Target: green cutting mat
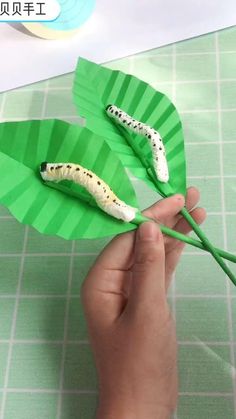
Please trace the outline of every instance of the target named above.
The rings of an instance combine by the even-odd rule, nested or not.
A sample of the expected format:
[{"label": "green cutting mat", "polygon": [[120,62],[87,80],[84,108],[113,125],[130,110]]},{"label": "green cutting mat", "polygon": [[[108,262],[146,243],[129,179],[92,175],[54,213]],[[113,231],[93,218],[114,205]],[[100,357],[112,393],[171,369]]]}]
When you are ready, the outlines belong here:
[{"label": "green cutting mat", "polygon": [[[80,286],[89,267],[106,241],[89,241],[67,242],[58,238],[42,236],[35,231],[16,222],[5,208],[0,208],[0,419],[92,419],[97,399],[95,371],[87,338],[86,328],[79,296]],[[185,131],[188,171],[188,183],[199,187],[202,193],[202,205],[206,207],[209,215],[204,228],[215,245],[236,252],[236,28],[230,29],[141,54],[112,63],[110,67],[130,72],[147,81],[172,99],[180,112]],[[236,419],[236,393],[235,370],[236,344],[236,292],[211,257],[205,253],[187,247],[170,294],[170,302],[176,317],[179,347],[180,394],[179,407],[174,419]],[[59,118],[74,122],[78,121],[71,97],[73,75],[71,74],[0,95],[0,121],[35,118]],[[140,202],[146,206],[156,201],[155,193],[147,189],[144,184],[134,179]]]}]

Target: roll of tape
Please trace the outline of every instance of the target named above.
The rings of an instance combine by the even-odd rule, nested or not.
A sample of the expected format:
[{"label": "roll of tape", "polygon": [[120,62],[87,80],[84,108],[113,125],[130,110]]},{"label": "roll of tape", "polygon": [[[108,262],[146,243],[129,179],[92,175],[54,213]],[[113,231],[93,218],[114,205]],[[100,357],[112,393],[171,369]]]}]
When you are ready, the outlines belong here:
[{"label": "roll of tape", "polygon": [[51,22],[37,22],[33,23],[23,22],[22,23],[31,33],[45,39],[61,39],[70,37],[76,34],[81,25],[90,17],[94,9],[95,5],[95,0],[57,0],[60,5],[61,12],[57,19]]}]

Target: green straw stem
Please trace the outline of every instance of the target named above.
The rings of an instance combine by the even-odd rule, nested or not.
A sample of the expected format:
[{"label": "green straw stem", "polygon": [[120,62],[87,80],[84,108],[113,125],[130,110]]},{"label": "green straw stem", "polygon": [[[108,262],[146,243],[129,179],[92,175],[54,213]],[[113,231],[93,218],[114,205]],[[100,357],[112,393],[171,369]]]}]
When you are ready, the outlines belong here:
[{"label": "green straw stem", "polygon": [[[211,253],[213,257],[222,269],[235,285],[236,285],[236,279],[234,275],[222,259],[222,257],[211,243],[199,226],[185,207],[180,211],[180,212],[192,228],[193,230],[200,239],[203,244],[203,246],[205,250]],[[158,189],[158,183],[156,178],[155,173],[153,168],[149,169],[148,167],[147,172],[149,176],[152,180]]]},{"label": "green straw stem", "polygon": [[215,259],[234,284],[236,285],[236,279],[234,275],[226,264],[223,260],[222,258],[211,243],[195,221],[185,207],[181,210],[181,213],[191,226],[194,231],[201,240],[206,249],[210,252]]},{"label": "green straw stem", "polygon": [[[202,250],[203,250],[207,251],[205,247],[202,243],[202,242],[191,237],[187,236],[172,229],[163,225],[159,225],[162,232],[162,233],[167,235],[178,240],[186,243]],[[215,249],[223,258],[228,260],[234,263],[236,263],[236,255],[230,253],[222,249],[216,247]],[[141,213],[137,213],[135,219],[131,222],[137,225],[139,225],[144,222],[147,221],[156,221],[150,218],[143,216]]]},{"label": "green straw stem", "polygon": [[[159,226],[163,234],[165,234],[171,237],[201,249],[206,250],[212,254],[212,249],[211,251],[206,248],[203,243],[190,237],[162,225]],[[236,279],[234,275],[223,260],[222,261],[221,256],[233,262],[236,260],[236,256],[232,255],[227,252],[217,248],[213,248],[214,257],[217,261],[223,270],[230,279],[235,286],[236,284]],[[144,222],[151,221],[156,221],[144,216],[140,213],[137,213],[135,219],[131,221],[138,226]]]}]

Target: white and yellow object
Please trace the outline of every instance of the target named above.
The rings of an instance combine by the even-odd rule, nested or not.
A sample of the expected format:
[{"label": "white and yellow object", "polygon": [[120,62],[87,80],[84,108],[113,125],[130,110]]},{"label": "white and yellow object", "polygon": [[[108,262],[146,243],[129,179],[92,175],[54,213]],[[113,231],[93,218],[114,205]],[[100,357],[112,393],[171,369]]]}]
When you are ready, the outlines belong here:
[{"label": "white and yellow object", "polygon": [[118,219],[120,219],[126,222],[130,222],[135,219],[136,214],[139,210],[128,205],[117,197],[109,186],[104,181],[91,171],[78,164],[70,163],[51,163],[43,162],[40,167],[40,173],[43,180],[58,182],[64,180],[70,180],[84,187],[93,197],[100,208],[108,214]]}]

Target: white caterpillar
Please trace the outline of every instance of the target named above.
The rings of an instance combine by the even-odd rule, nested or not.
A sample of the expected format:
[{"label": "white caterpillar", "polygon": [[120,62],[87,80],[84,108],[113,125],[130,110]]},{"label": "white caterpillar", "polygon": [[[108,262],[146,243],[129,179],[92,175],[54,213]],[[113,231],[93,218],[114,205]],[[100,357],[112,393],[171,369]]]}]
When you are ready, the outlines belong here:
[{"label": "white caterpillar", "polygon": [[114,105],[107,105],[106,110],[107,114],[112,118],[113,118],[120,124],[125,126],[133,132],[137,133],[146,137],[150,144],[152,151],[153,161],[153,165],[158,179],[162,182],[167,183],[169,179],[169,173],[164,144],[160,135],[156,130],[145,124],[134,119],[129,115]]},{"label": "white caterpillar", "polygon": [[44,181],[52,181],[71,180],[85,188],[94,198],[97,204],[103,211],[116,218],[128,222],[132,221],[138,211],[138,209],[128,205],[117,197],[109,186],[100,178],[94,173],[78,164],[70,163],[51,163],[43,162],[40,167],[40,174]]}]

